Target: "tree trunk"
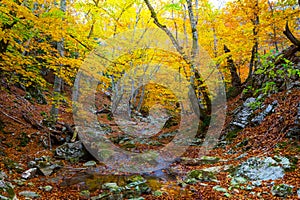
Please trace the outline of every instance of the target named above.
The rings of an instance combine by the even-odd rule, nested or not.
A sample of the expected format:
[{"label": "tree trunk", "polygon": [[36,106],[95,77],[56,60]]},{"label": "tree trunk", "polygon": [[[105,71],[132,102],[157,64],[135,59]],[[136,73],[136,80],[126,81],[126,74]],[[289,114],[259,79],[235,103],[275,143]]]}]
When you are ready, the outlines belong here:
[{"label": "tree trunk", "polygon": [[[273,36],[273,40],[272,38],[276,51],[278,52],[279,50],[277,41],[277,37],[276,26],[274,22],[272,25]],[[272,14],[272,17],[274,17],[274,9],[271,2],[269,1],[271,0],[268,0],[268,4]]]},{"label": "tree trunk", "polygon": [[[227,63],[229,70],[230,68],[231,78],[231,85],[236,88],[239,89],[241,86],[241,80],[237,72],[237,69],[235,65],[231,55],[230,54],[227,58]],[[224,49],[225,53],[230,53],[230,49],[225,45],[224,44]]]},{"label": "tree trunk", "polygon": [[[52,107],[50,112],[53,124],[54,124],[57,122],[58,114],[58,102],[59,96],[61,92],[62,82],[62,78],[61,78],[57,75],[55,75],[54,85],[53,102]],[[57,48],[58,52],[61,57],[64,57],[64,39],[63,37],[59,43],[58,41]],[[61,2],[60,9],[64,12],[66,12],[66,0],[61,0]],[[60,71],[60,68],[57,70]]]},{"label": "tree trunk", "polygon": [[[206,122],[210,120],[211,108],[211,101],[209,97],[208,88],[201,76],[201,73],[195,68],[199,63],[194,62],[198,59],[199,53],[198,36],[197,23],[197,19],[194,14],[191,0],[186,0],[187,5],[187,9],[190,21],[192,33],[192,46],[191,59],[186,55],[183,50],[179,43],[167,27],[159,22],[157,15],[149,1],[150,0],[144,0],[148,8],[151,13],[151,17],[154,19],[154,23],[167,34],[178,53],[182,56],[183,60],[190,66],[192,72],[190,77],[185,77],[190,80],[190,83],[193,91],[189,91],[189,96],[192,102],[192,106],[195,111],[199,109],[200,113],[199,112],[195,112],[198,116],[202,122]],[[204,108],[200,106],[199,102],[194,102],[192,96],[195,95],[199,98],[201,97],[204,101]],[[200,129],[204,127],[199,126]]]},{"label": "tree trunk", "polygon": [[258,28],[260,22],[259,17],[259,9],[258,0],[256,0],[254,13],[254,17],[252,20],[253,25],[253,29],[254,45],[253,43],[251,58],[250,63],[248,76],[246,82],[247,82],[252,78],[253,72],[257,69],[258,63],[258,44],[259,46],[257,35],[258,37],[259,28],[259,26]]}]

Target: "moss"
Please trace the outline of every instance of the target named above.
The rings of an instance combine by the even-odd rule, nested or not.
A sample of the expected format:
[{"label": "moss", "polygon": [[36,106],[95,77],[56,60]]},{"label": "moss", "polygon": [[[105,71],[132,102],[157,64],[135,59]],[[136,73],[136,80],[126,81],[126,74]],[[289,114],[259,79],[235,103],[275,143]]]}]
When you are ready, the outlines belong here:
[{"label": "moss", "polygon": [[240,129],[235,129],[232,131],[228,132],[225,139],[227,140],[225,141],[231,141],[238,136],[238,133],[242,130]]},{"label": "moss", "polygon": [[22,147],[28,146],[26,145],[28,144],[30,140],[25,132],[22,132],[21,135],[20,139],[19,137],[20,143],[18,144]]}]

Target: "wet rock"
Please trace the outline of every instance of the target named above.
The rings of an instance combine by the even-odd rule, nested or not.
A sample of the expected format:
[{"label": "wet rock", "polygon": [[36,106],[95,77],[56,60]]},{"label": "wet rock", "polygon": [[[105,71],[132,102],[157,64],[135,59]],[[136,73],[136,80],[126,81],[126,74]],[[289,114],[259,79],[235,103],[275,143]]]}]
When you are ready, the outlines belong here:
[{"label": "wet rock", "polygon": [[79,160],[81,158],[86,154],[82,143],[79,141],[72,143],[66,143],[56,148],[55,152],[57,157],[60,158],[67,160],[71,160],[75,158]]},{"label": "wet rock", "polygon": [[24,179],[28,179],[34,177],[36,175],[37,169],[38,168],[33,168],[29,169],[22,173],[21,177]]},{"label": "wet rock", "polygon": [[293,186],[285,184],[281,184],[277,185],[274,185],[271,190],[272,195],[281,197],[285,197],[292,194],[293,192]]},{"label": "wet rock", "polygon": [[246,177],[251,180],[274,180],[278,179],[283,178],[284,174],[284,170],[281,166],[280,162],[275,161],[274,159],[270,157],[264,158],[253,157],[251,158],[241,164],[234,173],[236,177]]},{"label": "wet rock", "polygon": [[30,198],[38,198],[41,196],[35,192],[31,191],[22,191],[18,193],[20,194],[18,195]]},{"label": "wet rock", "polygon": [[131,194],[134,196],[138,196],[142,194],[148,194],[152,191],[151,190],[146,183],[147,181],[142,176],[138,175],[136,176],[134,176],[129,179],[128,179],[127,183],[128,183],[125,187],[125,189],[130,191],[129,193],[128,191],[123,195],[126,197],[130,197],[130,193]]}]

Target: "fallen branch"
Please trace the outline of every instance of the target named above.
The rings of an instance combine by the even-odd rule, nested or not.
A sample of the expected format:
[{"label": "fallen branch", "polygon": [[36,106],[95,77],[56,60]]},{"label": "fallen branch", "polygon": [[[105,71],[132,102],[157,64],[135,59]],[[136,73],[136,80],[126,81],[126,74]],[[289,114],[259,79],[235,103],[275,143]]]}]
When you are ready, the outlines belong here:
[{"label": "fallen branch", "polygon": [[41,130],[45,129],[44,127],[35,120],[27,115],[25,112],[22,112],[22,116],[26,122],[27,122],[32,125],[32,127],[39,129],[37,130]]},{"label": "fallen branch", "polygon": [[[5,111],[0,110],[0,112],[4,114],[4,115],[17,122],[25,126],[29,127],[28,124],[26,124],[15,118],[11,116],[4,112]],[[0,107],[3,107],[1,104]]]}]

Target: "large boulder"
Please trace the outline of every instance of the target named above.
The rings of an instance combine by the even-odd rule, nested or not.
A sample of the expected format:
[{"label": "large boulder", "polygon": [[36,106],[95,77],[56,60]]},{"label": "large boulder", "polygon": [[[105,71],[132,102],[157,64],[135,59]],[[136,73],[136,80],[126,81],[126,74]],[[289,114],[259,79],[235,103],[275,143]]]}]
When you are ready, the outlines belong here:
[{"label": "large boulder", "polygon": [[254,181],[257,180],[274,180],[283,178],[284,174],[284,170],[289,168],[290,167],[288,159],[284,157],[276,157],[276,160],[270,157],[262,158],[256,157],[252,157],[247,160],[240,165],[234,173],[234,176],[239,177],[245,177],[249,179]]}]

